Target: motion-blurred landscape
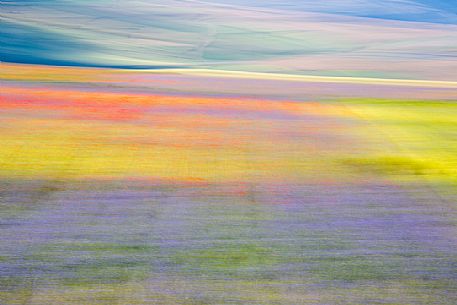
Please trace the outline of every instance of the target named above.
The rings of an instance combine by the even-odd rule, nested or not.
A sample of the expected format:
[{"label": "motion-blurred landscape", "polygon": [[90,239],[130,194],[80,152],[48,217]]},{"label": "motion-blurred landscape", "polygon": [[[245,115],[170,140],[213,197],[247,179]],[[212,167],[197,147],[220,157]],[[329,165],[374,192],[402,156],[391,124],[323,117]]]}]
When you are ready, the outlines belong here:
[{"label": "motion-blurred landscape", "polygon": [[45,0],[41,1],[0,1],[0,304],[457,304],[457,3],[453,1],[366,1],[230,0],[184,1]]}]

